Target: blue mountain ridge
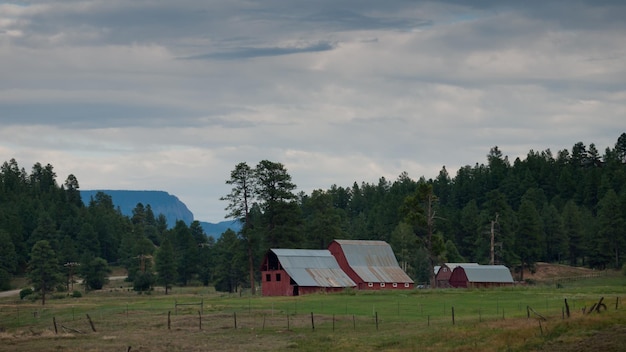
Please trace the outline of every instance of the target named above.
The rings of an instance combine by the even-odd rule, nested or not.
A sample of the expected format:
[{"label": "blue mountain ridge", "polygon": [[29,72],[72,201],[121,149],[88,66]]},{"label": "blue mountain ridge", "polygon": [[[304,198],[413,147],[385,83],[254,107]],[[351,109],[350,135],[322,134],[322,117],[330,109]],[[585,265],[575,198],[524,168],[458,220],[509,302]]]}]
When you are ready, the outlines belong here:
[{"label": "blue mountain ridge", "polygon": [[[139,202],[145,206],[150,205],[155,217],[161,214],[165,215],[169,229],[175,226],[176,221],[181,220],[190,225],[194,220],[193,213],[188,209],[186,205],[175,196],[164,191],[144,190],[81,190],[80,192],[83,203],[88,206],[91,200],[95,196],[97,192],[102,192],[110,196],[115,207],[120,209],[121,213],[132,218],[132,212]],[[208,236],[212,236],[216,239],[229,228],[235,231],[239,230],[241,226],[238,222],[231,220],[215,223],[199,221],[203,229]]]}]

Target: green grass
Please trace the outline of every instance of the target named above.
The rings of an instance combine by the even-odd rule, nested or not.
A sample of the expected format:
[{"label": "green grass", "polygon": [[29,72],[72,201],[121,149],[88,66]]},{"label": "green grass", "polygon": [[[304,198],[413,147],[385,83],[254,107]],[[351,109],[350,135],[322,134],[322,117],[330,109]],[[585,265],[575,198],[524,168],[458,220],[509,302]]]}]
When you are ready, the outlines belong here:
[{"label": "green grass", "polygon": [[[11,346],[10,350],[49,350],[53,341],[57,350],[120,351],[124,345],[141,346],[154,351],[184,350],[189,351],[206,350],[219,345],[221,350],[287,350],[320,351],[337,349],[371,351],[498,351],[503,350],[524,351],[537,350],[551,344],[585,340],[599,331],[608,331],[626,322],[626,307],[615,308],[616,300],[626,298],[626,277],[616,275],[552,285],[470,290],[456,289],[368,292],[351,291],[340,294],[318,294],[296,297],[264,297],[217,293],[206,287],[176,288],[167,296],[160,292],[140,295],[128,290],[127,283],[114,281],[109,289],[85,294],[80,298],[50,299],[45,306],[16,297],[0,299],[0,346]],[[590,307],[603,296],[608,311],[583,315],[582,307]],[[527,305],[549,319],[540,326],[536,316],[527,317]],[[564,299],[568,300],[572,314],[570,319],[562,319]],[[92,319],[97,330],[92,332],[86,315]],[[175,304],[202,302],[202,306]],[[54,334],[53,321],[57,323],[58,334]],[[168,314],[171,325],[168,330]],[[455,315],[452,323],[453,306]]]}]

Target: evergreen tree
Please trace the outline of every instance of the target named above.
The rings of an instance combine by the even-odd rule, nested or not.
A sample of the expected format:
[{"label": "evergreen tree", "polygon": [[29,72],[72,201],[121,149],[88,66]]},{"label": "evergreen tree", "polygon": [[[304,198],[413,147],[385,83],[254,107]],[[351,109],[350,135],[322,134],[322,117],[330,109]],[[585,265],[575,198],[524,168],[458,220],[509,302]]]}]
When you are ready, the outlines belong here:
[{"label": "evergreen tree", "polygon": [[625,223],[616,193],[611,188],[599,203],[598,218],[598,231],[594,245],[591,249],[590,262],[589,264],[595,267],[606,268],[612,261],[615,268],[621,268],[621,253],[626,243],[626,236]]},{"label": "evergreen tree", "polygon": [[216,268],[215,277],[215,289],[219,291],[232,293],[237,292],[241,282],[241,278],[245,276],[245,261],[242,250],[243,244],[234,231],[229,229],[218,239],[215,245],[215,264]]},{"label": "evergreen tree", "polygon": [[174,250],[171,241],[169,237],[165,237],[160,248],[156,251],[155,266],[157,274],[157,283],[163,285],[165,289],[166,296],[172,284],[176,281],[177,275],[177,269]]},{"label": "evergreen tree", "polygon": [[79,274],[83,279],[83,284],[86,290],[101,290],[105,284],[108,283],[108,276],[111,271],[106,261],[103,258],[86,255],[79,268]]},{"label": "evergreen tree", "polygon": [[584,256],[584,244],[581,219],[581,213],[572,199],[566,203],[562,212],[563,228],[566,237],[570,247],[568,248],[570,265],[577,265],[578,261]]},{"label": "evergreen tree", "polygon": [[254,267],[254,240],[252,234],[253,224],[250,217],[250,209],[255,198],[257,189],[256,187],[257,179],[254,170],[248,166],[244,161],[236,165],[235,169],[231,173],[230,179],[225,183],[232,186],[231,193],[219,199],[229,202],[225,210],[227,211],[226,218],[233,218],[242,223],[242,227],[240,234],[245,241],[248,260],[248,265],[249,279],[252,292],[255,292]]},{"label": "evergreen tree", "polygon": [[261,204],[264,219],[266,247],[273,248],[288,248],[300,245],[303,240],[300,227],[300,209],[296,201],[296,195],[292,192],[296,189],[296,185],[292,183],[291,178],[284,166],[280,163],[263,160],[257,166],[255,170],[256,186],[255,193]]},{"label": "evergreen tree", "polygon": [[49,242],[45,240],[42,240],[35,243],[32,248],[28,271],[28,276],[36,292],[40,292],[42,299],[42,305],[45,305],[46,299],[46,293],[53,291],[54,286],[62,282],[61,272],[56,255]]},{"label": "evergreen tree", "polygon": [[515,246],[516,252],[520,259],[520,279],[523,280],[523,271],[525,266],[532,267],[542,256],[545,245],[543,238],[541,218],[534,204],[529,199],[523,199],[518,214],[518,228],[516,233]]}]

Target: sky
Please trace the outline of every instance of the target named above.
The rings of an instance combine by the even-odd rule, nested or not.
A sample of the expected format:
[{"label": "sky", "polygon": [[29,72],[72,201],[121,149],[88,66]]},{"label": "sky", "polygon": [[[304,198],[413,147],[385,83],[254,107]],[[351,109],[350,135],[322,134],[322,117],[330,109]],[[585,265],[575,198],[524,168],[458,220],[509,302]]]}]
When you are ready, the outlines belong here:
[{"label": "sky", "polygon": [[28,173],[36,162],[53,165],[60,185],[72,173],[82,189],[163,190],[175,195],[189,207],[197,220],[215,222],[224,220],[226,203],[218,199],[231,191],[226,181],[237,164],[244,161],[251,167],[264,160],[283,163],[299,193],[356,183],[377,183],[381,176],[392,182],[405,171],[412,179],[436,177],[444,165],[452,178],[461,166],[485,163],[490,149],[496,145],[512,161],[533,151],[570,149],[576,142],[594,143],[602,155],[626,129],[626,1],[595,0],[513,1],[501,0],[445,0],[439,1],[379,0],[245,0],[58,0],[0,1],[0,163],[14,158]]}]

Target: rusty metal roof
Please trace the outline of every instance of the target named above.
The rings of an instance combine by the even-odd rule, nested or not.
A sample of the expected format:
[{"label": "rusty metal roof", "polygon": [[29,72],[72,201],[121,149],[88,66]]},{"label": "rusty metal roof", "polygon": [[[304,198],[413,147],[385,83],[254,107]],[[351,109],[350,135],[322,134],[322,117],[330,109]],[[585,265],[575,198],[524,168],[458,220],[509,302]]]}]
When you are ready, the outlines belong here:
[{"label": "rusty metal roof", "polygon": [[434,273],[437,274],[438,274],[439,270],[444,266],[448,267],[450,272],[452,272],[456,267],[460,266],[464,267],[469,266],[479,266],[479,264],[477,263],[444,263],[443,265],[434,267]]},{"label": "rusty metal roof", "polygon": [[460,266],[464,270],[469,282],[501,283],[514,283],[513,279],[509,269],[505,266],[501,265],[481,265],[477,266]]},{"label": "rusty metal roof", "polygon": [[413,281],[400,267],[390,245],[383,241],[340,240],[335,240],[341,247],[349,265],[364,282],[370,282],[375,283],[379,282],[390,283],[413,283]]},{"label": "rusty metal roof", "polygon": [[277,257],[282,267],[299,286],[320,287],[353,287],[357,286],[339,266],[334,256],[327,250],[287,249],[270,249]]}]

